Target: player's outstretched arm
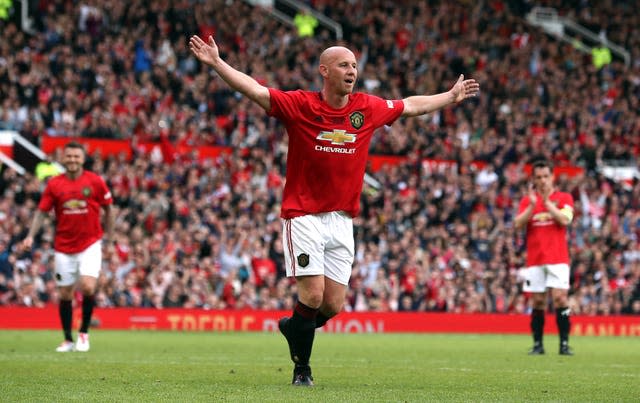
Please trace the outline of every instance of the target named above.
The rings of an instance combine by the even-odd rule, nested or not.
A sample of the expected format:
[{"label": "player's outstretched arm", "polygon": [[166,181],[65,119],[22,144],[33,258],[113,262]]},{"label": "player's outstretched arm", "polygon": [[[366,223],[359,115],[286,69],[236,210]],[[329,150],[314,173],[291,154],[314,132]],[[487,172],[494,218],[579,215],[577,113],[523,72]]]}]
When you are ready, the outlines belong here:
[{"label": "player's outstretched arm", "polygon": [[428,96],[412,96],[404,99],[404,110],[402,116],[409,117],[423,115],[440,109],[449,105],[461,102],[466,99],[477,96],[479,92],[480,88],[479,84],[473,79],[464,80],[464,75],[461,74],[456,82],[450,90],[446,92]]},{"label": "player's outstretched arm", "polygon": [[270,97],[268,89],[260,84],[253,78],[233,68],[229,65],[220,57],[218,48],[212,36],[209,36],[208,42],[203,41],[199,36],[195,35],[189,39],[189,47],[191,51],[201,62],[211,66],[226,83],[230,86],[261,106],[266,111],[270,111]]}]

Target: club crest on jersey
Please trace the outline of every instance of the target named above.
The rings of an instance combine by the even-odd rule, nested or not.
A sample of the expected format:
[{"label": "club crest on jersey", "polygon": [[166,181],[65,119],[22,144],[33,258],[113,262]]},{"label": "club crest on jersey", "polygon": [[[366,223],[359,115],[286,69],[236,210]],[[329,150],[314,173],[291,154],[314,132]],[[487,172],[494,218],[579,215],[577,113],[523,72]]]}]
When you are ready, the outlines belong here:
[{"label": "club crest on jersey", "polygon": [[305,253],[301,253],[301,254],[297,256],[297,262],[300,267],[304,267],[308,266],[310,262],[309,255]]},{"label": "club crest on jersey", "polygon": [[335,129],[331,132],[327,131],[322,131],[315,139],[326,141],[330,141],[333,145],[343,145],[346,143],[354,143],[356,139],[356,135],[354,134],[348,133],[344,130]]},{"label": "club crest on jersey", "polygon": [[82,190],[82,192],[83,196],[87,197],[90,196],[91,192],[91,189],[88,187],[84,187]]},{"label": "club crest on jersey", "polygon": [[360,129],[363,125],[364,121],[364,116],[361,112],[358,111],[354,112],[350,115],[350,120],[352,127],[356,129]]}]

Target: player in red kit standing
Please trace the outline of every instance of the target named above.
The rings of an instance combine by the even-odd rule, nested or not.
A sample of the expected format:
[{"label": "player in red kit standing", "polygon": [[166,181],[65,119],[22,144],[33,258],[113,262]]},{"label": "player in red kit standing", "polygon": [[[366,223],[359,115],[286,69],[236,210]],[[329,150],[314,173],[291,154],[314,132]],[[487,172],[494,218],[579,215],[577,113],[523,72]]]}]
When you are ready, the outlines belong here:
[{"label": "player in red kit standing", "polygon": [[320,53],[318,70],[324,82],[321,91],[284,91],[265,87],[249,76],[234,69],[221,59],[216,43],[211,36],[206,43],[196,35],[189,42],[190,50],[202,62],[213,68],[226,83],[262,107],[270,115],[284,122],[289,138],[286,180],[281,211],[287,276],[296,278],[298,288],[298,299],[291,317],[280,319],[279,328],[288,341],[291,359],[294,363],[293,385],[309,386],[314,384],[309,363],[316,328],[322,326],[342,309],[354,259],[354,242],[352,218],[359,214],[359,202],[371,138],[376,128],[391,124],[401,116],[420,116],[477,95],[480,86],[474,79],[466,80],[461,75],[450,91],[430,96],[413,96],[400,100],[385,100],[375,96],[353,92],[358,74],[356,57],[349,49],[339,46],[331,47]]},{"label": "player in red kit standing", "polygon": [[[111,210],[112,198],[104,180],[95,173],[84,170],[85,153],[83,148],[79,143],[71,142],[65,145],[62,162],[65,168],[65,173],[55,176],[49,180],[43,193],[35,216],[27,236],[23,241],[23,246],[30,249],[33,245],[34,238],[40,229],[48,211],[54,209],[56,220],[56,228],[54,242],[55,255],[54,259],[56,280],[60,294],[59,313],[65,339],[55,351],[61,352],[78,351],[86,352],[90,348],[88,331],[94,304],[94,297],[98,277],[102,262],[102,238],[104,233],[101,225],[100,208],[104,209],[104,220],[107,240],[112,240],[113,222]],[[72,342],[72,303],[74,287],[78,282],[83,296],[82,309],[82,320],[76,345]]]},{"label": "player in red kit standing", "polygon": [[551,289],[551,293],[556,313],[556,318],[560,339],[559,354],[564,355],[574,355],[568,344],[570,328],[568,297],[570,274],[567,228],[573,220],[574,203],[571,195],[554,189],[553,167],[548,161],[538,160],[533,163],[532,172],[533,185],[530,187],[528,196],[523,198],[520,203],[518,213],[514,220],[516,228],[526,228],[527,258],[523,291],[532,293],[531,328],[535,344],[528,354],[535,355],[544,354],[543,339],[547,289]]}]

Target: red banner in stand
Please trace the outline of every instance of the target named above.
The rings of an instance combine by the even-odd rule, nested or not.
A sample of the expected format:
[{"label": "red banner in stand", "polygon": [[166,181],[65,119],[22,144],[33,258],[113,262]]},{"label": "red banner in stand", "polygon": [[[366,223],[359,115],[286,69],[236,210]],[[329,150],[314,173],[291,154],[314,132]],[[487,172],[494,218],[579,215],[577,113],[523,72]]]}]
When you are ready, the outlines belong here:
[{"label": "red banner in stand", "polygon": [[[474,333],[497,334],[529,334],[529,315],[495,314],[462,314],[411,312],[403,313],[383,313],[365,312],[359,313],[343,312],[326,324],[320,331],[335,333],[396,333],[400,332],[423,333]],[[195,309],[178,309],[97,308],[92,316],[97,329],[123,330],[149,329],[156,330],[220,332],[241,331],[267,332],[276,331],[278,319],[291,313],[287,311],[226,311]],[[572,335],[619,336],[640,336],[640,316],[572,316]],[[43,308],[7,307],[0,308],[0,329],[59,329],[58,309],[54,306]],[[548,333],[556,333],[555,316],[549,315],[546,319]],[[74,328],[78,327],[81,318],[79,309],[74,310]]]},{"label": "red banner in stand", "polygon": [[74,141],[82,144],[90,155],[98,153],[103,157],[123,155],[126,160],[130,160],[132,156],[132,150],[129,141],[125,140],[100,139],[81,137],[67,137],[41,136],[41,150],[47,154],[52,154],[56,149],[61,148],[71,141]]},{"label": "red banner in stand", "polygon": [[[129,161],[133,155],[133,146],[131,140],[121,140],[99,139],[83,137],[65,137],[41,136],[41,148],[45,153],[50,154],[70,141],[74,140],[83,144],[91,156],[98,151],[103,157],[123,155]],[[183,146],[175,147],[169,143],[164,148],[162,142],[148,142],[136,144],[136,151],[148,154],[156,151],[162,153],[165,158],[167,162],[171,162],[176,156],[195,155],[198,160],[215,159],[221,154],[228,154],[233,151],[233,147],[212,146],[190,147]],[[407,161],[407,156],[383,155],[369,155],[369,170],[376,172],[386,166],[394,166]],[[422,166],[428,172],[438,172],[457,171],[459,163],[454,160],[422,159]],[[585,173],[583,168],[572,166],[559,166],[554,168],[554,173],[558,176],[565,175],[573,177]],[[477,170],[481,169],[487,163],[480,161],[475,161],[470,164]],[[524,168],[525,173],[529,174],[532,168],[528,163]],[[170,153],[176,155],[164,155]],[[10,152],[10,148],[5,151]]]},{"label": "red banner in stand", "polygon": [[[74,138],[64,137],[42,136],[41,141],[41,147],[44,152],[48,154],[53,153],[56,149],[61,148],[69,142],[73,140],[82,144],[90,155],[97,153],[104,157],[115,156],[115,157],[124,156],[125,160],[130,160],[133,156],[133,147],[131,141],[127,140],[122,140],[100,139],[81,137]],[[232,152],[232,147],[207,146],[195,147],[188,147],[180,146],[172,151],[178,155],[197,155],[198,160],[213,159],[224,153],[228,154]],[[157,148],[159,152],[164,153],[161,142],[137,143],[137,150],[148,154],[153,152]]]}]

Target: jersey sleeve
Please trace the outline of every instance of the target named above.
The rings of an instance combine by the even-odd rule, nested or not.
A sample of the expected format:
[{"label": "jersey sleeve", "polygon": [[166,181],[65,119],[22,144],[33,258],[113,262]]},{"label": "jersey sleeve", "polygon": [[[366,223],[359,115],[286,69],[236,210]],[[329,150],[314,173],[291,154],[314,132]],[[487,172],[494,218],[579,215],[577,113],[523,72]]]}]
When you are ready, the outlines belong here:
[{"label": "jersey sleeve", "polygon": [[568,193],[563,193],[561,199],[559,200],[558,207],[562,213],[568,218],[569,218],[570,222],[573,220],[574,212],[574,204],[573,197]]},{"label": "jersey sleeve", "polygon": [[404,102],[401,100],[386,100],[376,96],[370,95],[369,98],[372,114],[376,118],[375,127],[379,127],[383,125],[391,125],[394,121],[398,119],[404,110]]},{"label": "jersey sleeve", "polygon": [[572,195],[568,193],[563,193],[563,197],[560,203],[559,208],[561,209],[567,207],[571,208],[573,211],[574,205],[574,203]]},{"label": "jersey sleeve", "polygon": [[284,91],[273,88],[268,88],[270,95],[270,100],[271,108],[268,112],[268,115],[275,117],[282,120],[287,120],[299,114],[299,91]]}]

